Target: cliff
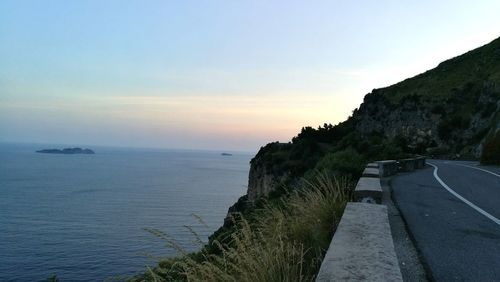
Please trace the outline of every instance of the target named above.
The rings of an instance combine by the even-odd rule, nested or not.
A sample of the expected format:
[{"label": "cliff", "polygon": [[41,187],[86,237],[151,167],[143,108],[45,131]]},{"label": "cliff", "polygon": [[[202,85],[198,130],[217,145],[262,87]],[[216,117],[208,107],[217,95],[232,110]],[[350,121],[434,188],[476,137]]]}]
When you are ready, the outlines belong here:
[{"label": "cliff", "polygon": [[[279,155],[280,149],[286,148],[288,144],[278,143],[269,143],[266,147],[262,148],[259,152],[251,161],[251,165],[249,173],[248,186],[253,188],[248,190],[247,193],[248,201],[253,202],[262,196],[267,197],[273,188],[285,183],[290,173],[290,172],[280,167],[280,165],[285,159],[280,160],[275,156]],[[271,150],[275,154],[268,154]],[[272,158],[266,158],[270,156]]]},{"label": "cliff", "polygon": [[436,68],[391,86],[374,90],[366,95],[363,102],[346,121],[334,126],[327,124],[317,129],[306,127],[289,143],[271,143],[263,147],[251,161],[247,194],[246,198],[251,207],[261,197],[269,197],[278,192],[281,184],[295,181],[312,169],[321,167],[321,163],[327,161],[342,165],[335,157],[337,152],[356,152],[367,161],[375,159],[392,158],[405,154],[424,154],[452,158],[478,159],[489,140],[496,140],[500,126],[500,38],[486,45],[441,63]]},{"label": "cliff", "polygon": [[422,154],[435,154],[458,158],[477,159],[481,153],[481,145],[487,134],[498,122],[500,84],[488,81],[484,81],[476,93],[471,93],[470,88],[475,86],[468,85],[455,89],[457,93],[441,102],[436,102],[421,96],[408,96],[397,104],[392,102],[383,96],[383,91],[375,90],[365,97],[365,101],[353,117],[355,121],[357,132],[363,136],[377,133],[392,139],[398,138],[407,145],[407,150]]}]

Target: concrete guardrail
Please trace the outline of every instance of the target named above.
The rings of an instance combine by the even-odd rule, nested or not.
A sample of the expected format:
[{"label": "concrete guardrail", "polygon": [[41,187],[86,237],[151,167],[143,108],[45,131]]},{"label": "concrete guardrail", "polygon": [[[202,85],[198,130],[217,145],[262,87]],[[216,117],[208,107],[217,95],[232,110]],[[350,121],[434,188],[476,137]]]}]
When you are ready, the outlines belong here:
[{"label": "concrete guardrail", "polygon": [[377,162],[379,166],[380,176],[383,177],[391,176],[396,174],[398,170],[397,161],[395,160],[382,160],[384,161],[379,161]]},{"label": "concrete guardrail", "polygon": [[425,166],[426,158],[422,156],[416,158],[416,164],[415,168],[420,169],[424,167]]},{"label": "concrete guardrail", "polygon": [[378,168],[376,168],[366,167],[363,172],[362,175],[362,177],[380,177],[380,173]]},{"label": "concrete guardrail", "polygon": [[322,264],[320,271],[315,281],[403,281],[395,251],[389,224],[387,209],[386,205],[378,205],[363,203],[348,203]]},{"label": "concrete guardrail", "polygon": [[356,202],[375,203],[380,204],[382,199],[382,190],[379,178],[369,177],[361,177],[358,182],[355,188],[353,197]]},{"label": "concrete guardrail", "polygon": [[416,159],[408,158],[410,159],[403,159],[398,161],[399,164],[398,169],[399,172],[409,172],[414,170],[416,165]]},{"label": "concrete guardrail", "polygon": [[416,158],[399,160],[385,160],[367,164],[362,176],[357,183],[353,196],[355,202],[348,203],[320,268],[316,281],[402,281],[402,277],[395,251],[388,218],[387,207],[381,204],[383,192],[380,181],[380,177],[387,177],[395,174],[399,171],[411,171],[425,166],[425,156]]}]

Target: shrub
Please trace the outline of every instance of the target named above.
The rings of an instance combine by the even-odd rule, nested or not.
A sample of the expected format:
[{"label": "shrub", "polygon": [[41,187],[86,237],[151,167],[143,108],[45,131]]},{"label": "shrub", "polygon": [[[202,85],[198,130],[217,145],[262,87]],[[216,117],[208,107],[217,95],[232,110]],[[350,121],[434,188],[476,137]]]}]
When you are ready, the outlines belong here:
[{"label": "shrub", "polygon": [[327,154],[318,162],[316,166],[316,170],[328,170],[336,172],[337,174],[341,174],[348,175],[353,178],[358,178],[361,174],[364,168],[366,161],[364,157],[354,149],[349,147],[343,150],[332,153]]},{"label": "shrub", "polygon": [[403,152],[402,147],[401,147],[396,144],[389,143],[384,146],[383,147],[376,156],[375,160],[376,159],[380,160],[387,159],[398,159],[405,158],[409,155]]},{"label": "shrub", "polygon": [[483,164],[487,164],[500,165],[500,131],[497,131],[492,137],[488,138],[484,144],[481,156],[481,163]]}]

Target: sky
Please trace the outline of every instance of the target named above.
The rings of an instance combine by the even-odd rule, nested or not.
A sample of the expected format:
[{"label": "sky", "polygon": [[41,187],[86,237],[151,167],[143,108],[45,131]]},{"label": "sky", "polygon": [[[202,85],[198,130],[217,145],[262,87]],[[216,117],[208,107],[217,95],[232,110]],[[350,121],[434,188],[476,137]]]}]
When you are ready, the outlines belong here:
[{"label": "sky", "polygon": [[266,143],[276,141],[287,142],[305,126],[316,127],[325,123],[335,124],[346,119],[372,89],[388,86],[437,66],[440,62],[485,44],[500,36],[500,1],[425,0],[417,1],[292,1],[253,0],[249,1],[186,0],[178,1],[47,1],[1,0],[0,5],[0,142],[12,142],[224,150],[256,151]]}]

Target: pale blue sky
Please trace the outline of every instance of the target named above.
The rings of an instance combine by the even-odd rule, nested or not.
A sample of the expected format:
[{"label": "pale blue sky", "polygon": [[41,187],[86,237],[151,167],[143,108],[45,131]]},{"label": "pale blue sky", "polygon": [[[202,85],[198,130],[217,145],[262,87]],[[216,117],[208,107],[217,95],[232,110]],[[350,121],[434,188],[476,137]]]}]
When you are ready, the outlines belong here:
[{"label": "pale blue sky", "polygon": [[485,44],[500,36],[500,1],[188,1],[4,1],[0,2],[0,141],[206,149],[238,149],[254,151],[270,141],[287,141],[305,125],[316,126],[325,122],[336,123],[345,119],[371,89],[386,86],[434,67],[441,61]]}]

